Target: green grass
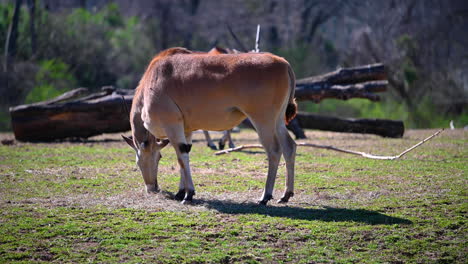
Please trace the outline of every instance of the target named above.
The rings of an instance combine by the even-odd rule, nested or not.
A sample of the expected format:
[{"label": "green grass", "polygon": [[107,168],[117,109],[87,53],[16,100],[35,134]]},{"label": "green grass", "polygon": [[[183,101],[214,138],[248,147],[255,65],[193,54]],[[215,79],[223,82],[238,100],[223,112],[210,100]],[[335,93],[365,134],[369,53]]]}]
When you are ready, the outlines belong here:
[{"label": "green grass", "polygon": [[[196,135],[191,154],[191,162],[197,194],[193,205],[183,206],[171,198],[178,185],[179,171],[172,148],[164,149],[158,180],[163,191],[159,194],[144,194],[142,177],[135,165],[133,151],[112,135],[112,140],[95,140],[83,143],[21,144],[0,147],[0,263],[84,263],[326,263],[467,263],[467,245],[467,131],[457,130],[445,132],[399,160],[391,161],[371,160],[332,151],[299,147],[296,163],[296,194],[288,205],[271,204],[265,207],[255,205],[263,189],[267,164],[265,154],[260,150],[215,156]],[[403,139],[385,139],[373,136],[307,131],[308,141],[383,155],[395,155],[434,132],[426,130],[408,131]],[[257,138],[250,130],[234,135],[237,144],[250,144]],[[283,190],[285,166],[281,162],[274,196],[278,198]],[[9,133],[0,137],[12,137]]]}]

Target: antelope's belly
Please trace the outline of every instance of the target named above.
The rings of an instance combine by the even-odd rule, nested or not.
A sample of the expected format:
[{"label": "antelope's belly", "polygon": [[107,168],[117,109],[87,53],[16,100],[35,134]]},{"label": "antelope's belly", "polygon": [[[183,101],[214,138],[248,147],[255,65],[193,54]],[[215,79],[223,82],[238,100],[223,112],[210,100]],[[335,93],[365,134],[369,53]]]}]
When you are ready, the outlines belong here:
[{"label": "antelope's belly", "polygon": [[206,108],[184,114],[184,124],[186,132],[193,131],[201,129],[204,130],[221,131],[230,129],[242,122],[246,117],[243,113],[236,108],[221,109],[211,108],[208,105]]}]

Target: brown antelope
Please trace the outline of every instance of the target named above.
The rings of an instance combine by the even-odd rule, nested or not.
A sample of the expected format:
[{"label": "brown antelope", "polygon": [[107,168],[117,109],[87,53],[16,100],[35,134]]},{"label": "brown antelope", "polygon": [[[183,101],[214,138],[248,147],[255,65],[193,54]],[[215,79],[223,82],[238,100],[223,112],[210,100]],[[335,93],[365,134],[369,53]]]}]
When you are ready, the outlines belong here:
[{"label": "brown antelope", "polygon": [[160,53],[151,61],[135,92],[130,115],[132,138],[124,137],[126,141],[136,152],[136,160],[144,179],[147,192],[158,192],[157,175],[158,164],[161,157],[160,150],[170,142],[175,149],[182,174],[176,199],[183,199],[182,203],[191,202],[195,191],[189,163],[189,153],[191,149],[191,132],[199,129],[221,131],[231,129],[248,116],[255,128],[268,156],[268,170],[266,186],[259,204],[265,204],[271,199],[279,162],[282,154],[286,160],[287,175],[285,192],[279,202],[288,202],[294,191],[294,169],[296,145],[286,129],[285,124],[295,116],[297,107],[294,98],[295,79],[293,71],[287,61],[277,56],[267,53],[213,55],[205,53],[195,53],[183,48],[171,48]]},{"label": "brown antelope", "polygon": [[[231,134],[231,130],[224,130],[223,133],[222,137],[219,139],[218,144],[219,150],[223,150],[225,146],[226,142],[228,142],[229,148],[234,148],[235,146],[232,139]],[[203,130],[203,131],[208,148],[209,146],[212,150],[216,150],[218,149],[211,138],[209,132],[205,130]]]},{"label": "brown antelope", "polygon": [[[226,142],[228,142],[229,148],[234,148],[235,146],[232,140],[231,135],[231,130],[227,130],[223,131],[223,136],[219,139],[218,144],[218,146],[220,150],[224,149]],[[211,49],[208,53],[208,54],[217,55],[222,54],[235,53],[231,50],[226,49],[216,46],[215,47]],[[208,131],[204,130],[203,131],[207,145],[207,146],[214,150],[218,150],[216,146],[213,142]]]}]

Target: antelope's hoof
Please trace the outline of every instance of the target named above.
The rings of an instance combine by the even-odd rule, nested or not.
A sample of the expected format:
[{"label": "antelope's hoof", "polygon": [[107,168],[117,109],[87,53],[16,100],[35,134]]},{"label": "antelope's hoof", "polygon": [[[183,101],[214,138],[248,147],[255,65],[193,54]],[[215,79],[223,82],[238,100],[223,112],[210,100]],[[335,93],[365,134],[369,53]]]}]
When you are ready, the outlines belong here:
[{"label": "antelope's hoof", "polygon": [[193,196],[195,195],[195,191],[193,190],[192,190],[185,193],[185,197],[184,197],[182,202],[180,203],[185,204],[191,204],[193,200]]},{"label": "antelope's hoof", "polygon": [[294,196],[294,193],[292,192],[286,192],[283,196],[283,197],[276,202],[281,203],[286,203],[288,202],[290,198]]},{"label": "antelope's hoof", "polygon": [[283,198],[282,198],[278,200],[277,203],[288,203],[289,199]]},{"label": "antelope's hoof", "polygon": [[146,192],[149,194],[153,193],[157,193],[161,191],[160,190],[157,186],[153,185],[146,185]]},{"label": "antelope's hoof", "polygon": [[259,206],[260,205],[265,205],[263,206],[267,205],[268,201],[272,199],[274,197],[271,195],[266,195],[261,199],[263,200],[258,201]]},{"label": "antelope's hoof", "polygon": [[225,148],[225,144],[222,144],[220,141],[219,146],[219,150],[223,150]]},{"label": "antelope's hoof", "polygon": [[184,205],[188,205],[192,204],[193,201],[192,200],[188,200],[184,199],[185,200],[182,200],[181,204]]},{"label": "antelope's hoof", "polygon": [[211,149],[213,150],[217,150],[217,148],[214,144],[212,145],[208,144],[207,146]]},{"label": "antelope's hoof", "polygon": [[174,198],[177,200],[183,201],[182,200],[184,199],[185,195],[185,190],[182,189],[178,191]]}]

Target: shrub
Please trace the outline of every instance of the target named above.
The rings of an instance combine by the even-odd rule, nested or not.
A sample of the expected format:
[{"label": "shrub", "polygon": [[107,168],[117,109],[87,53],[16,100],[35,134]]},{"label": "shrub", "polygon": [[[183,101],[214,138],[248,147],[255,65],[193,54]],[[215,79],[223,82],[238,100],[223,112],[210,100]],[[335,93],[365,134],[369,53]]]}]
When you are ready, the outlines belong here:
[{"label": "shrub", "polygon": [[52,59],[50,60],[44,60],[39,63],[40,67],[35,77],[35,87],[30,91],[26,97],[26,103],[32,103],[47,100],[57,96],[71,89],[75,88],[76,84],[76,81],[74,77],[70,72],[68,65],[63,62],[59,59]]}]

